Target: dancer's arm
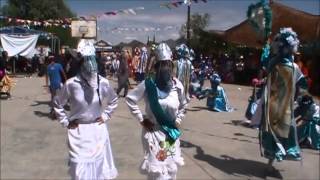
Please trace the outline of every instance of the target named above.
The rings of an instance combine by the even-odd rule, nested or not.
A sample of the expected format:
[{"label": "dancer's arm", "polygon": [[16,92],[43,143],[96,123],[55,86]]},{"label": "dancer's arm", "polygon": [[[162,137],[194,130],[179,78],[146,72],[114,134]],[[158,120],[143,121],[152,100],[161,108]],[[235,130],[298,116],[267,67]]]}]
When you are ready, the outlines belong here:
[{"label": "dancer's arm", "polygon": [[181,126],[180,125],[184,117],[185,111],[186,105],[187,107],[187,102],[185,97],[184,94],[184,90],[183,86],[180,81],[176,80],[176,85],[178,89],[179,103],[179,107],[176,118],[175,123],[176,121],[177,126]]},{"label": "dancer's arm", "polygon": [[129,108],[129,109],[134,116],[141,122],[144,120],[143,115],[137,103],[144,97],[145,93],[145,82],[143,81],[134,89],[130,91],[126,97],[126,102]]},{"label": "dancer's arm", "polygon": [[64,127],[68,127],[69,123],[69,120],[65,111],[64,106],[68,101],[69,97],[69,93],[67,84],[65,84],[62,88],[60,92],[54,97],[53,104],[55,112],[59,121],[62,125]]},{"label": "dancer's arm", "polygon": [[103,81],[102,88],[102,94],[106,97],[107,101],[106,107],[105,107],[103,112],[101,116],[104,122],[110,119],[111,117],[111,115],[118,105],[118,97],[111,85],[110,85],[108,81],[104,82]]}]

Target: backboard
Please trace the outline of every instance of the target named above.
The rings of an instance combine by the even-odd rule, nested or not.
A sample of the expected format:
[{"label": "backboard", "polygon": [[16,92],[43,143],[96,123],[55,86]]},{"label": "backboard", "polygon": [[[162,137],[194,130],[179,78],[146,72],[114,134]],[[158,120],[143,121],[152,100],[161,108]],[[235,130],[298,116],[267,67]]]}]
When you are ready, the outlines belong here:
[{"label": "backboard", "polygon": [[73,20],[71,23],[71,33],[72,37],[89,38],[93,38],[95,39],[97,35],[97,24],[96,20]]}]

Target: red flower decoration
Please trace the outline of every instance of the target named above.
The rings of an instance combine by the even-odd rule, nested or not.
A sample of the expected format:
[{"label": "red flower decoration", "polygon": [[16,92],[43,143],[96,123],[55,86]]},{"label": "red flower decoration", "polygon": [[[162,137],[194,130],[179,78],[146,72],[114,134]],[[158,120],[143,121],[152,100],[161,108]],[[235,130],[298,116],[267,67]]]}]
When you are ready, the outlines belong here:
[{"label": "red flower decoration", "polygon": [[160,161],[164,161],[167,157],[166,151],[165,150],[161,150],[157,153],[156,158]]}]

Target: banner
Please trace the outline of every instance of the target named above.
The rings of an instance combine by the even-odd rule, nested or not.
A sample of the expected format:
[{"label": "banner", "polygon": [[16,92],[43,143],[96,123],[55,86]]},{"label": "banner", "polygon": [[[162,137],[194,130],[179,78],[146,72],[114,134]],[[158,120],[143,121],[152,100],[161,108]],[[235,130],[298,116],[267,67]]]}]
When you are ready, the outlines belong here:
[{"label": "banner", "polygon": [[1,34],[1,42],[4,50],[8,52],[8,55],[9,57],[17,55],[23,56],[28,58],[32,58],[36,52],[36,50],[35,48],[39,35],[31,35],[23,36],[11,35]]}]

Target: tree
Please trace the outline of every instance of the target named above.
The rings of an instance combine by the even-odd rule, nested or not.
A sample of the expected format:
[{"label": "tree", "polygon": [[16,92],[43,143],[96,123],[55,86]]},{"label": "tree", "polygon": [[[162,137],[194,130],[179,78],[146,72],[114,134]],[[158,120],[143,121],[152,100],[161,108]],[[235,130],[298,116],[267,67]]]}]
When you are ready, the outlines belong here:
[{"label": "tree", "polygon": [[[69,8],[64,2],[63,0],[8,0],[7,5],[4,6],[2,10],[4,16],[9,16],[9,17],[25,19],[41,21],[43,20],[56,19],[61,19],[68,18],[76,16]],[[71,35],[70,30],[62,27],[43,27],[35,26],[31,28],[39,30],[50,32],[59,37],[61,41],[61,45],[68,45],[72,47],[76,46],[77,38],[72,38]],[[46,41],[42,39],[38,42],[45,45]],[[5,25],[11,25],[9,24],[4,24]],[[47,42],[49,44],[51,42]]]},{"label": "tree", "polygon": [[[210,20],[210,15],[207,13],[203,14],[195,13],[197,14],[193,14],[190,18],[190,35],[191,39],[198,38],[199,38],[199,33],[205,29],[208,25]],[[187,30],[186,24],[183,24],[180,31],[180,36],[184,38],[186,38]]]},{"label": "tree", "polygon": [[[190,18],[190,35],[189,46],[195,50],[196,54],[207,52],[208,52],[211,44],[212,44],[214,38],[210,38],[212,37],[207,35],[210,34],[206,32],[205,29],[208,25],[210,20],[210,15],[206,13],[202,14],[196,13],[197,14],[193,14]],[[186,36],[187,32],[186,24],[183,24],[180,30],[180,39],[182,40],[186,40]]]},{"label": "tree", "polygon": [[66,5],[63,0],[12,0],[8,0],[7,4],[3,8],[3,13],[5,16],[9,16],[19,18],[37,20],[56,19],[60,19],[69,17],[73,17],[75,15]]}]

